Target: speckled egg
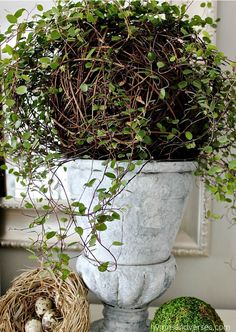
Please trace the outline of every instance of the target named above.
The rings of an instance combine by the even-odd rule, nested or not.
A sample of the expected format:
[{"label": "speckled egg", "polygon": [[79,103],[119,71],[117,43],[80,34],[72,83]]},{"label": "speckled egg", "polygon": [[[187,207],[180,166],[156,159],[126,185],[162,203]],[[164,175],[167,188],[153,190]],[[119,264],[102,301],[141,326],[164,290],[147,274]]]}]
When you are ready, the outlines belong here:
[{"label": "speckled egg", "polygon": [[50,298],[41,296],[37,299],[35,303],[35,311],[38,316],[38,317],[42,317],[46,311],[47,311],[52,308],[53,304],[53,303]]},{"label": "speckled egg", "polygon": [[37,319],[32,319],[28,321],[27,321],[25,325],[25,332],[40,332],[44,331],[42,329],[42,325],[41,321],[40,321]]},{"label": "speckled egg", "polygon": [[42,318],[42,323],[43,331],[48,332],[53,331],[53,327],[54,329],[57,324],[58,324],[57,315],[56,311],[55,311],[51,309],[45,312]]}]

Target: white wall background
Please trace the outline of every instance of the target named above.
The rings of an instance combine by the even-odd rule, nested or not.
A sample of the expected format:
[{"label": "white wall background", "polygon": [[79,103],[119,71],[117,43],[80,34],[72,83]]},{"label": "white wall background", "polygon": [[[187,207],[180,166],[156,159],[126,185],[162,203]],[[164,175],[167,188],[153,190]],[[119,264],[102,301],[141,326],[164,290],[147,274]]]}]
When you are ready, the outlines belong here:
[{"label": "white wall background", "polygon": [[[231,228],[229,220],[225,217],[222,221],[212,222],[210,253],[209,257],[194,258],[188,257],[183,257],[177,258],[178,270],[175,281],[165,295],[155,302],[155,305],[162,303],[168,299],[185,295],[198,297],[210,303],[217,308],[232,309],[236,309],[236,225]],[[217,33],[217,46],[228,55],[231,59],[236,60],[236,22],[235,18],[236,12],[236,1],[227,1],[223,0],[218,2],[218,15],[221,19]],[[4,248],[0,248],[0,267],[2,292],[5,292],[14,276],[18,274],[25,268],[34,264],[26,258],[28,254],[24,249]],[[50,1],[24,1],[0,0],[0,23],[3,31],[5,27],[3,19],[6,14],[6,9],[13,12],[19,8],[26,7],[32,8],[35,3],[43,3],[46,7],[50,5]],[[224,212],[223,207],[214,202],[213,207],[215,212]],[[1,218],[3,218],[0,210],[0,234],[1,232]],[[233,267],[226,264],[232,260]]]}]

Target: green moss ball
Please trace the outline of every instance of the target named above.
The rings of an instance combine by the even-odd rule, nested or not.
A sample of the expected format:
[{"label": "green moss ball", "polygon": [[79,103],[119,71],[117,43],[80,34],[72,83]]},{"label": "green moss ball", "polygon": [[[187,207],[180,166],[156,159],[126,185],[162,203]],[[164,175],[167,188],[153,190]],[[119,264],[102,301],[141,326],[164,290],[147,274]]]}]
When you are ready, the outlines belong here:
[{"label": "green moss ball", "polygon": [[210,305],[199,299],[192,297],[181,297],[172,300],[162,305],[156,312],[153,320],[151,324],[150,332],[209,332],[214,331],[221,332],[225,332],[224,325],[220,318],[214,309]]}]

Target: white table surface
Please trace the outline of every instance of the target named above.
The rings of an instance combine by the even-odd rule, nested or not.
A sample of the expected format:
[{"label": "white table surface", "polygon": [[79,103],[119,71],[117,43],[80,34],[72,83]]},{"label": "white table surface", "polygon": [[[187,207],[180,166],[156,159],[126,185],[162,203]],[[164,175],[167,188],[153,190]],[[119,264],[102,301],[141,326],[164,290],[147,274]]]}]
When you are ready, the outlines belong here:
[{"label": "white table surface", "polygon": [[[224,323],[226,332],[236,332],[236,310],[216,310],[219,315]],[[92,304],[94,305],[90,305],[90,309],[91,321],[97,320],[102,318],[103,317],[102,314],[103,306],[99,304]],[[152,319],[157,308],[151,307],[149,309],[149,315],[150,319]]]}]

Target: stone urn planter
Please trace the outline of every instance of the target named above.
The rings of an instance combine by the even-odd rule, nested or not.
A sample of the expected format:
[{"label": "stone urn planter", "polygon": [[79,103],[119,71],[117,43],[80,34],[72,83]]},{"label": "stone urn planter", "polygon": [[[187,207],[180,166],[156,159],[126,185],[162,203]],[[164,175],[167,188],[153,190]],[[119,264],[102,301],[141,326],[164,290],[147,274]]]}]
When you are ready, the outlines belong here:
[{"label": "stone urn planter", "polygon": [[[126,210],[122,215],[122,219],[107,224],[108,229],[100,234],[102,245],[97,244],[93,253],[100,262],[110,262],[110,268],[114,262],[112,255],[117,259],[117,266],[114,272],[99,272],[91,254],[84,251],[77,261],[77,270],[89,288],[104,304],[104,320],[96,322],[91,326],[91,331],[116,332],[145,332],[149,330],[148,315],[147,309],[149,303],[163,294],[174,279],[176,271],[176,264],[171,252],[182,218],[184,210],[194,179],[193,172],[197,165],[193,162],[157,162],[153,161],[145,165],[140,172],[128,185],[125,191],[115,199],[114,206],[118,207],[126,206]],[[102,162],[85,160],[72,163],[68,176],[71,180],[70,187],[71,193],[76,196],[76,191],[81,180],[91,175],[91,163],[93,163],[92,169],[97,173],[103,167]],[[119,247],[114,247],[108,251],[113,241],[119,241],[124,244]],[[84,202],[88,203],[91,192],[88,191],[84,197]],[[84,223],[83,219],[78,221]]]}]

